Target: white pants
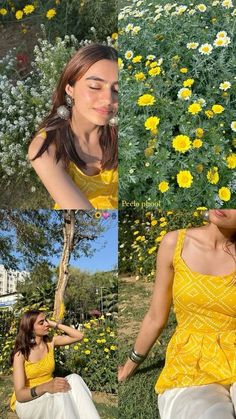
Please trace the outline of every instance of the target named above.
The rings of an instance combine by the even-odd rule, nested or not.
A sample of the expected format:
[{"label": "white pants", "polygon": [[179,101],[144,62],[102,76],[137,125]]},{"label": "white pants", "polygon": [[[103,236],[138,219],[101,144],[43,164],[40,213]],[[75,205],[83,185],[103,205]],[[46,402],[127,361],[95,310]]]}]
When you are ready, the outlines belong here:
[{"label": "white pants", "polygon": [[236,382],[230,386],[225,386],[218,384],[213,384],[180,388],[176,388],[168,390],[158,396],[158,406],[161,419],[236,419]]},{"label": "white pants", "polygon": [[72,374],[66,377],[71,387],[70,391],[63,393],[47,393],[31,401],[21,403],[16,400],[16,412],[19,418],[20,419],[99,419],[100,417],[94,405],[91,397],[91,393],[84,381],[78,374]]}]

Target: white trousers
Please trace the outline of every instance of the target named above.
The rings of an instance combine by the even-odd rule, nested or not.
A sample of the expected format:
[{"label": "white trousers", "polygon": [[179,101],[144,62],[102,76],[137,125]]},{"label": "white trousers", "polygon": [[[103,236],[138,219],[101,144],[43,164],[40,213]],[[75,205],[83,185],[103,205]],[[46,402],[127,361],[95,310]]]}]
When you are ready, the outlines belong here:
[{"label": "white trousers", "polygon": [[91,393],[84,381],[78,374],[71,374],[66,377],[71,387],[70,391],[63,393],[46,393],[40,397],[31,401],[21,403],[16,400],[16,412],[19,418],[20,419],[99,419],[100,417],[94,405],[91,397]]},{"label": "white trousers", "polygon": [[161,419],[236,419],[236,382],[230,386],[225,386],[218,384],[213,384],[180,388],[176,388],[167,390],[163,393],[158,395],[158,406]]}]

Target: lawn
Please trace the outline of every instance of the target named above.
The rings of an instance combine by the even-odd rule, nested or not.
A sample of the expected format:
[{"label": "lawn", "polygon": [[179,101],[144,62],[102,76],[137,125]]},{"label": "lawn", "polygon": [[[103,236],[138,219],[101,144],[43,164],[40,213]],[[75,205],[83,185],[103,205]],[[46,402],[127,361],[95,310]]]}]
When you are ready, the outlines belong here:
[{"label": "lawn", "polygon": [[[161,336],[160,341],[160,346],[157,342],[152,349],[148,357],[134,376],[119,386],[119,419],[140,419],[144,418],[153,419],[159,419],[157,404],[157,396],[154,391],[154,386],[157,378],[164,364],[166,346],[173,332],[175,324],[174,314],[171,313],[168,324]],[[119,364],[123,364],[129,352],[132,347],[142,319],[147,310],[152,292],[153,284],[141,280],[135,281],[135,278],[121,278],[119,284]]]},{"label": "lawn", "polygon": [[[99,393],[93,392],[93,398],[95,402],[96,407],[102,419],[114,419],[118,418],[117,397],[113,395],[111,395],[104,393]],[[9,406],[9,400],[12,393],[12,380],[11,376],[0,376],[0,419],[15,419],[18,417],[10,411]]]}]

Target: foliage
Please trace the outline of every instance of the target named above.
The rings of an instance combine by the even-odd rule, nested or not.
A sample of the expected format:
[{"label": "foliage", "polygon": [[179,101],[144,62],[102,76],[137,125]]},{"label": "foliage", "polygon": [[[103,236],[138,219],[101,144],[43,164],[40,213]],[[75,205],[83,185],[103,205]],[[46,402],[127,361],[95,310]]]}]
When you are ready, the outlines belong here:
[{"label": "foliage", "polygon": [[[73,34],[79,39],[92,38],[96,37],[97,40],[102,40],[114,31],[117,25],[117,13],[115,0],[110,0],[109,3],[104,0],[85,0],[81,1],[75,0],[55,0],[39,0],[32,2],[25,0],[21,1],[1,0],[0,16],[1,22],[6,24],[12,21],[21,23],[21,29],[24,33],[27,32],[29,26],[35,25],[43,23],[46,27],[47,37],[52,39],[58,36],[64,37],[67,34]],[[94,30],[90,31],[92,27]]]},{"label": "foliage", "polygon": [[114,321],[106,320],[103,316],[98,319],[92,319],[88,322],[84,323],[84,337],[82,341],[70,346],[68,345],[63,348],[58,349],[57,358],[60,366],[60,370],[65,372],[63,374],[74,372],[82,376],[91,390],[101,391],[105,391],[109,393],[117,393],[117,354],[116,327]]},{"label": "foliage", "polygon": [[207,0],[201,5],[196,0],[190,3],[186,0],[180,5],[176,3],[140,1],[133,0],[119,13],[120,83],[121,87],[119,140],[120,144],[120,191],[122,208],[137,207],[174,209],[183,208],[194,208],[198,205],[232,208],[236,203],[236,152],[236,125],[234,108],[236,85],[233,69],[236,65],[235,44],[235,26],[236,10],[231,2],[213,1]]},{"label": "foliage", "polygon": [[167,232],[176,229],[193,227],[202,225],[203,221],[202,214],[202,210],[191,212],[181,210],[171,211],[160,211],[156,210],[152,211],[136,210],[137,211],[127,210],[122,210],[122,216],[119,223],[119,247],[120,251],[119,262],[119,271],[122,273],[136,274],[138,280],[140,276],[144,276],[149,279],[153,279],[155,272],[155,267],[156,253],[159,245],[162,239]]}]

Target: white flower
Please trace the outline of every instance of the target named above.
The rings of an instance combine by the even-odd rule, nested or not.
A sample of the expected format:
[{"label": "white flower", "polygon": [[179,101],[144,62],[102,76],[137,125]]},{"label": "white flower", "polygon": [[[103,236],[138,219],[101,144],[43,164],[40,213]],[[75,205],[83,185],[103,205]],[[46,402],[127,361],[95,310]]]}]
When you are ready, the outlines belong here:
[{"label": "white flower", "polygon": [[214,46],[217,47],[224,47],[228,46],[231,42],[230,38],[227,36],[223,38],[220,38],[220,37],[215,40],[214,42]]},{"label": "white flower", "polygon": [[190,89],[186,88],[181,88],[178,92],[178,98],[182,100],[189,100],[192,94],[192,91]]},{"label": "white flower", "polygon": [[126,50],[125,57],[128,61],[129,60],[132,59],[134,54],[133,55],[133,51],[129,50],[127,52]]},{"label": "white flower", "polygon": [[227,36],[227,32],[225,31],[221,31],[219,32],[218,32],[216,36],[218,37],[216,38],[225,38]]},{"label": "white flower", "polygon": [[127,32],[131,32],[133,29],[133,25],[134,24],[130,23],[126,26],[125,31]]},{"label": "white flower", "polygon": [[206,8],[205,4],[199,4],[196,6],[196,10],[197,9],[201,12],[205,12],[207,8]]},{"label": "white flower", "polygon": [[134,26],[133,29],[132,33],[137,34],[138,34],[138,33],[141,29],[141,27],[139,26]]},{"label": "white flower", "polygon": [[200,49],[198,49],[201,54],[204,55],[210,55],[212,52],[213,48],[211,44],[207,43],[203,44],[198,48]]},{"label": "white flower", "polygon": [[225,0],[222,2],[222,6],[226,8],[229,8],[234,7],[232,1],[230,0]]},{"label": "white flower", "polygon": [[191,43],[187,43],[187,45],[186,45],[188,49],[197,49],[199,45],[199,43],[195,42],[189,42]]},{"label": "white flower", "polygon": [[236,132],[236,121],[232,121],[231,125],[231,129],[235,132]]},{"label": "white flower", "polygon": [[151,54],[147,56],[147,60],[153,60],[157,57],[155,55],[151,55]]},{"label": "white flower", "polygon": [[232,17],[236,16],[236,10],[235,8],[231,14],[231,16],[234,16]]},{"label": "white flower", "polygon": [[227,81],[225,81],[221,83],[220,84],[219,88],[222,90],[226,91],[227,90],[231,87],[231,83]]}]

